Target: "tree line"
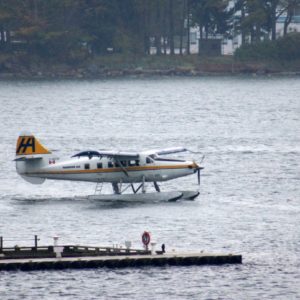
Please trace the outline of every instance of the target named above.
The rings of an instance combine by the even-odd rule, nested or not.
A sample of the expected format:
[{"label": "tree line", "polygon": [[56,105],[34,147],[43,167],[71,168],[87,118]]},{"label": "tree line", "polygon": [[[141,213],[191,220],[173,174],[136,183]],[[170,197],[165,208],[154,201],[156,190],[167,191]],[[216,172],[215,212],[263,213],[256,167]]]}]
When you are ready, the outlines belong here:
[{"label": "tree line", "polygon": [[155,47],[157,55],[166,54],[174,54],[176,48],[179,54],[190,54],[190,28],[195,26],[199,27],[199,39],[203,40],[221,35],[226,39],[233,39],[236,35],[241,35],[243,44],[257,43],[263,39],[276,40],[276,24],[279,16],[285,16],[284,27],[284,34],[287,34],[287,29],[294,15],[295,9],[300,5],[300,0],[177,0],[0,0],[0,52],[24,51],[42,56],[65,57],[70,55],[77,56],[85,56],[110,52],[127,53],[150,54],[151,47]]}]

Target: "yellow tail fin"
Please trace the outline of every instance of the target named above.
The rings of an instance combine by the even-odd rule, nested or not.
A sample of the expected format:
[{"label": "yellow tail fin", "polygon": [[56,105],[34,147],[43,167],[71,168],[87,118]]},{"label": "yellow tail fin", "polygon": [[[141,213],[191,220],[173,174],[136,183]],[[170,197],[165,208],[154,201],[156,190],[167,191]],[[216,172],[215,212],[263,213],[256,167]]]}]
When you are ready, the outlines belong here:
[{"label": "yellow tail fin", "polygon": [[20,135],[17,142],[16,151],[16,155],[26,155],[45,154],[50,154],[51,152],[40,143],[38,139],[37,139],[32,135]]}]

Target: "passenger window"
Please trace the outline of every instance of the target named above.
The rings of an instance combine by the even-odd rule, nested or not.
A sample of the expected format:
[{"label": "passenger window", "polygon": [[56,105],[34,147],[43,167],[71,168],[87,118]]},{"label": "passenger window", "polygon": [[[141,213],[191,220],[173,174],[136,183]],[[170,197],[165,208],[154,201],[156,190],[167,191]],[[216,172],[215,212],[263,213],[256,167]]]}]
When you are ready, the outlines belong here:
[{"label": "passenger window", "polygon": [[139,160],[137,160],[135,162],[137,167],[138,165],[139,167]]},{"label": "passenger window", "polygon": [[108,162],[108,168],[113,168],[113,163],[112,162]]},{"label": "passenger window", "polygon": [[84,164],[84,167],[86,170],[90,169],[90,164],[86,163],[88,164]]},{"label": "passenger window", "polygon": [[103,167],[102,163],[97,163],[97,168],[100,169]]},{"label": "passenger window", "polygon": [[120,164],[117,162],[115,162],[115,167],[120,167]]},{"label": "passenger window", "polygon": [[152,161],[148,156],[146,159],[146,163],[148,164],[152,163]]},{"label": "passenger window", "polygon": [[129,166],[135,166],[136,165],[136,161],[135,160],[131,160],[127,163],[129,163]]}]

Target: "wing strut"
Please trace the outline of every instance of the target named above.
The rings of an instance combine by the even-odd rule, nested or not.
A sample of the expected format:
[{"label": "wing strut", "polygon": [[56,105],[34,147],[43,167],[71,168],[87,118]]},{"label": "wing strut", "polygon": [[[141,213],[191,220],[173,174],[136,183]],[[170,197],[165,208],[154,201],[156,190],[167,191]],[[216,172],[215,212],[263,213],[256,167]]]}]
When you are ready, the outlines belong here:
[{"label": "wing strut", "polygon": [[121,168],[123,172],[124,172],[127,177],[129,177],[129,176],[128,172],[119,159],[115,158],[115,160]]}]

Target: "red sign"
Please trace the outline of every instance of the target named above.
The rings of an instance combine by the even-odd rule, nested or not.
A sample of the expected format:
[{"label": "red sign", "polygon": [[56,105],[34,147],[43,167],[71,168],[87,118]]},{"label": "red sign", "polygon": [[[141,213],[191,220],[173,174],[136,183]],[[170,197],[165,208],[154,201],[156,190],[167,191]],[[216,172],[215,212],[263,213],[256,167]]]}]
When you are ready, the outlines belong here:
[{"label": "red sign", "polygon": [[145,246],[149,246],[148,245],[150,242],[151,236],[150,238],[150,233],[146,231],[142,234],[142,242]]}]

